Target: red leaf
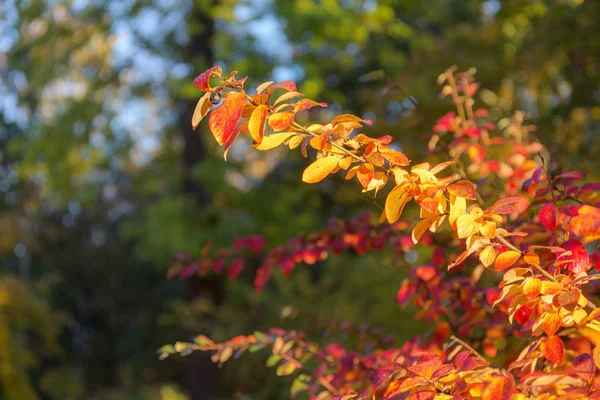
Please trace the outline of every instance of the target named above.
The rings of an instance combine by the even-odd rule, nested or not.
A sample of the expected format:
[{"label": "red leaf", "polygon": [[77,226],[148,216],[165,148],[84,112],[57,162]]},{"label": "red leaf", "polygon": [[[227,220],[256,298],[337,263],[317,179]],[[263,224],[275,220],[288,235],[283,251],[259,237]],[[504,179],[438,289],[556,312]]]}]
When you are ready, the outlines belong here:
[{"label": "red leaf", "polygon": [[233,280],[237,279],[237,278],[241,272],[244,266],[244,259],[239,258],[241,259],[237,259],[230,264],[227,270],[227,272],[229,279]]},{"label": "red leaf", "polygon": [[272,94],[274,90],[279,88],[284,89],[288,91],[296,91],[296,84],[292,81],[285,81],[271,86],[265,91],[268,95]]},{"label": "red leaf", "polygon": [[582,272],[586,272],[592,267],[588,252],[581,242],[576,239],[571,239],[561,245],[562,248],[573,253],[569,256],[565,256],[565,258],[573,261],[568,264],[567,269],[571,272],[575,274]]},{"label": "red leaf", "polygon": [[540,209],[538,216],[541,224],[546,228],[552,231],[555,231],[557,226],[557,209],[555,203],[548,203]]},{"label": "red leaf", "polygon": [[487,210],[491,214],[510,214],[516,211],[514,207],[513,204],[518,203],[523,201],[523,198],[519,197],[510,197],[498,201],[491,207]]},{"label": "red leaf", "polygon": [[563,360],[565,347],[563,342],[561,338],[557,336],[550,336],[544,343],[542,348],[544,357],[549,361],[555,363],[561,363]]},{"label": "red leaf", "polygon": [[442,366],[442,362],[438,359],[434,359],[427,361],[423,362],[419,361],[411,366],[407,367],[407,370],[416,375],[422,377],[426,379],[431,379],[436,371]]},{"label": "red leaf", "polygon": [[194,81],[194,85],[199,89],[206,92],[210,91],[211,89],[209,81],[212,76],[221,76],[222,72],[222,68],[219,66],[214,66],[203,73],[196,77]]},{"label": "red leaf", "polygon": [[212,112],[209,118],[209,127],[218,144],[222,145],[235,133],[237,124],[241,117],[245,102],[245,95],[242,93],[233,93],[226,97],[223,103]]}]

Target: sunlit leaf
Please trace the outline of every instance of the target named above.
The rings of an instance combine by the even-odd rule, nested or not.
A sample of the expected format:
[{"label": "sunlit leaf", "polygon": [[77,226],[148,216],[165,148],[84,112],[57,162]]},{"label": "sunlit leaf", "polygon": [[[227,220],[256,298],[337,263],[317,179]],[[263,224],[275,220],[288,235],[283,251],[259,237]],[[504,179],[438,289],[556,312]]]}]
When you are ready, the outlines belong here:
[{"label": "sunlit leaf", "polygon": [[209,118],[209,128],[219,145],[223,145],[235,131],[242,114],[245,102],[245,95],[242,93],[233,93],[224,99],[222,104],[212,112]]},{"label": "sunlit leaf", "polygon": [[303,173],[302,177],[302,181],[309,183],[315,183],[320,181],[327,177],[338,165],[341,158],[337,156],[326,156],[315,161],[306,168]]},{"label": "sunlit leaf", "polygon": [[270,128],[276,131],[280,131],[286,129],[293,123],[295,115],[294,111],[286,111],[284,112],[275,113],[270,116],[268,120]]},{"label": "sunlit leaf", "polygon": [[521,257],[521,253],[516,251],[509,250],[498,255],[495,262],[495,271],[501,271],[511,266]]},{"label": "sunlit leaf", "polygon": [[263,140],[266,121],[268,114],[269,107],[265,105],[260,105],[253,111],[248,123],[248,129],[252,137],[256,143],[260,144]]}]

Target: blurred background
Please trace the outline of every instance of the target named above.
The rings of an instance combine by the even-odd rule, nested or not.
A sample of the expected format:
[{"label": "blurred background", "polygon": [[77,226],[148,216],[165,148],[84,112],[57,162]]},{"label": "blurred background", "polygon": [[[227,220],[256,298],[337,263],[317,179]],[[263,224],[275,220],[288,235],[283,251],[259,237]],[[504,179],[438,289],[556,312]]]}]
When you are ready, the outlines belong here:
[{"label": "blurred background", "polygon": [[[250,271],[234,282],[213,278],[184,281],[165,279],[172,254],[184,251],[196,257],[209,239],[218,247],[226,247],[243,234],[263,233],[270,247],[304,233],[325,228],[328,217],[343,218],[379,210],[351,184],[335,177],[316,185],[301,184],[300,177],[306,162],[294,151],[254,152],[246,139],[237,141],[226,164],[204,121],[195,133],[190,128],[191,113],[201,93],[191,84],[194,77],[215,63],[249,76],[250,88],[266,80],[296,80],[302,93],[332,106],[307,117],[316,122],[345,111],[375,120],[370,136],[391,134],[411,159],[421,159],[434,121],[452,108],[438,98],[437,75],[451,65],[475,69],[483,88],[478,98],[497,118],[522,108],[539,127],[537,133],[563,168],[598,173],[600,147],[600,2],[589,0],[125,0],[3,0],[0,5],[0,399],[178,400],[288,398],[291,378],[279,378],[264,365],[267,354],[248,355],[217,370],[205,355],[159,360],[155,351],[163,345],[203,333],[220,340],[273,326],[297,328],[323,338],[317,318],[366,322],[396,335],[396,345],[419,330],[408,312],[400,311],[394,300],[407,261],[395,258],[393,250],[360,258],[348,253],[302,269],[286,280],[277,274],[261,297],[254,293]],[[413,96],[422,110],[417,113],[406,95]]]}]

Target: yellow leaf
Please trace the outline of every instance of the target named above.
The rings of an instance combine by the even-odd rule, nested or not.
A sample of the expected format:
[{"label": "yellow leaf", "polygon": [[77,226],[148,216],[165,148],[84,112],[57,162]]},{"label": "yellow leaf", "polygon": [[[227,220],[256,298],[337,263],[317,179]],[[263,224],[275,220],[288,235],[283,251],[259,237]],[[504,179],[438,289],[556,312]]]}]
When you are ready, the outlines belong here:
[{"label": "yellow leaf", "polygon": [[398,185],[389,193],[385,203],[385,212],[389,223],[393,223],[398,220],[402,212],[404,207],[408,201],[411,197],[407,190],[407,185]]},{"label": "yellow leaf", "polygon": [[294,98],[299,97],[304,95],[300,93],[295,91],[289,91],[291,92],[287,92],[282,95],[275,101],[273,105],[276,105],[284,101]]},{"label": "yellow leaf", "polygon": [[337,167],[341,157],[333,156],[328,156],[319,159],[312,163],[305,169],[303,173],[302,180],[307,183],[315,183],[320,181],[324,179],[328,175]]},{"label": "yellow leaf", "polygon": [[199,100],[195,108],[192,118],[192,128],[195,130],[203,118],[207,115],[213,105],[210,101],[210,92],[206,92]]},{"label": "yellow leaf", "polygon": [[496,223],[493,221],[486,221],[483,225],[481,229],[481,234],[486,237],[490,238],[494,238],[496,234]]},{"label": "yellow leaf", "polygon": [[268,113],[268,106],[264,105],[258,105],[252,113],[250,118],[248,122],[248,128],[251,135],[255,142],[259,144],[263,141],[266,120]]},{"label": "yellow leaf", "polygon": [[300,145],[305,138],[303,135],[298,135],[294,137],[288,142],[289,149],[293,149]]},{"label": "yellow leaf", "polygon": [[279,133],[268,135],[270,136],[265,136],[260,144],[255,144],[254,147],[259,150],[269,150],[276,147],[280,145],[287,139],[295,135],[295,132],[282,132],[284,133]]},{"label": "yellow leaf", "polygon": [[432,218],[427,218],[422,220],[418,223],[416,225],[412,232],[412,240],[414,244],[417,244],[423,235],[429,228],[434,222],[434,220],[438,217],[436,216]]},{"label": "yellow leaf", "polygon": [[340,160],[339,165],[341,169],[347,170],[350,166],[353,160],[354,159],[350,156],[347,156]]},{"label": "yellow leaf", "polygon": [[265,82],[259,85],[256,90],[257,94],[259,94],[262,92],[272,84],[275,82],[273,81],[267,81],[269,82]]},{"label": "yellow leaf", "polygon": [[468,214],[464,214],[460,216],[456,219],[457,227],[457,233],[459,238],[466,238],[475,234],[480,230],[482,225],[475,220],[479,218],[474,215]]},{"label": "yellow leaf", "polygon": [[[455,197],[451,203],[450,210],[449,221],[452,226],[459,216],[466,213],[466,202],[465,198],[459,197]],[[450,199],[452,200],[452,195]]]},{"label": "yellow leaf", "polygon": [[485,267],[489,267],[494,261],[496,257],[495,249],[491,246],[486,246],[479,254],[479,259],[481,262]]}]

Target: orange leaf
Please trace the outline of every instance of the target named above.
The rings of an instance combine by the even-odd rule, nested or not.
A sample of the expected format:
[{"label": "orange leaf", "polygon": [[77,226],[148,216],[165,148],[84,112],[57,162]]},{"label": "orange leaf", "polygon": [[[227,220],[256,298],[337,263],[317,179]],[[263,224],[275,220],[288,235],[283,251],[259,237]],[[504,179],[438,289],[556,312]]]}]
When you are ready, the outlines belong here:
[{"label": "orange leaf", "polygon": [[306,110],[316,106],[324,107],[328,107],[327,103],[322,102],[318,102],[308,99],[302,99],[297,102],[294,108],[294,112],[298,112],[302,110]]},{"label": "orange leaf", "polygon": [[539,256],[538,256],[533,252],[529,251],[531,252],[526,253],[524,257],[524,260],[527,264],[532,265],[540,265],[540,261]]},{"label": "orange leaf", "polygon": [[501,271],[513,265],[520,257],[522,253],[515,251],[506,251],[506,252],[499,254],[496,260],[495,265],[495,271]]},{"label": "orange leaf", "polygon": [[272,114],[269,118],[269,126],[275,131],[280,131],[286,129],[293,123],[295,115],[294,111],[286,111]]},{"label": "orange leaf", "polygon": [[302,180],[307,183],[315,183],[320,181],[324,179],[328,175],[337,167],[341,157],[335,156],[328,156],[319,159],[312,163],[305,169],[303,173]]},{"label": "orange leaf", "polygon": [[595,346],[593,350],[593,355],[594,363],[598,369],[599,367],[600,369],[600,346]]},{"label": "orange leaf", "polygon": [[211,108],[213,104],[210,100],[211,93],[207,92],[200,98],[195,108],[192,118],[192,128],[195,130],[203,118],[207,115]]},{"label": "orange leaf", "polygon": [[258,105],[252,113],[248,123],[248,128],[251,135],[255,142],[259,144],[262,142],[264,136],[265,124],[268,113],[269,108],[265,105]]},{"label": "orange leaf", "polygon": [[507,376],[500,376],[494,377],[484,390],[482,398],[488,400],[510,400],[516,393],[516,385],[513,377],[511,375]]},{"label": "orange leaf", "polygon": [[562,363],[564,356],[564,351],[565,349],[564,344],[561,338],[557,336],[549,336],[543,344],[542,348],[544,357],[549,361],[555,363]]},{"label": "orange leaf", "polygon": [[223,145],[235,132],[237,124],[241,117],[245,102],[245,93],[231,93],[223,102],[223,103],[212,112],[209,118],[209,127],[218,144]]},{"label": "orange leaf", "polygon": [[334,118],[332,122],[331,121],[332,126],[334,126],[341,123],[352,122],[363,122],[371,126],[372,122],[372,121],[368,120],[364,120],[356,116],[349,114],[343,114]]},{"label": "orange leaf", "polygon": [[408,158],[404,153],[396,151],[387,151],[381,153],[383,157],[387,159],[391,164],[402,165],[400,166],[405,166],[410,164],[410,160]]},{"label": "orange leaf", "polygon": [[543,318],[543,328],[546,335],[551,336],[555,334],[560,327],[561,323],[561,318],[557,312],[550,311],[545,314]]},{"label": "orange leaf", "polygon": [[417,244],[423,235],[435,222],[435,220],[439,217],[435,216],[433,217],[427,218],[422,220],[418,223],[415,226],[412,232],[412,240],[414,244]]},{"label": "orange leaf", "polygon": [[398,220],[402,212],[404,207],[410,198],[411,197],[407,190],[407,186],[403,185],[400,185],[391,190],[386,199],[385,206],[385,213],[389,223],[393,223]]},{"label": "orange leaf", "polygon": [[474,184],[466,180],[462,180],[450,185],[449,185],[447,189],[449,193],[456,195],[456,196],[471,199],[476,199],[475,195],[476,191],[476,188]]}]

